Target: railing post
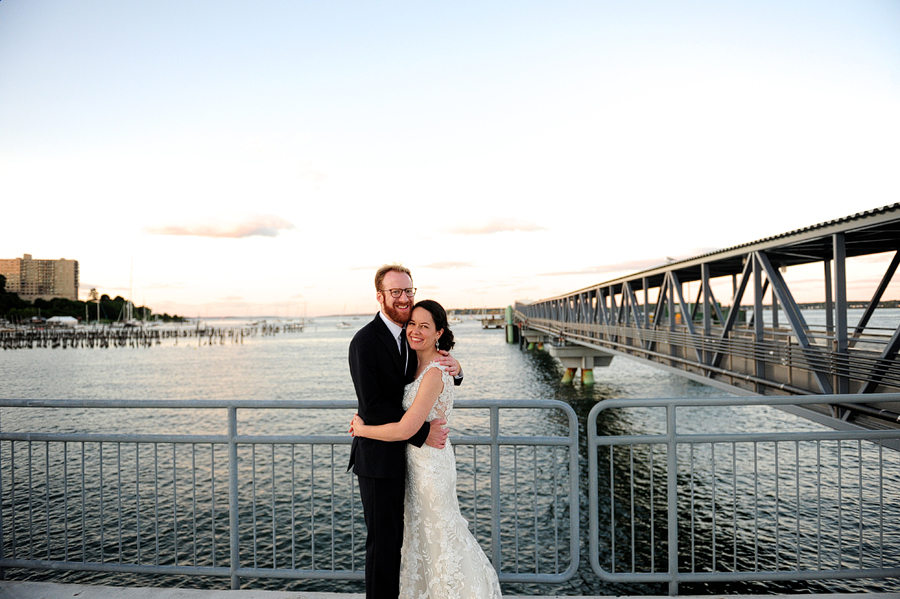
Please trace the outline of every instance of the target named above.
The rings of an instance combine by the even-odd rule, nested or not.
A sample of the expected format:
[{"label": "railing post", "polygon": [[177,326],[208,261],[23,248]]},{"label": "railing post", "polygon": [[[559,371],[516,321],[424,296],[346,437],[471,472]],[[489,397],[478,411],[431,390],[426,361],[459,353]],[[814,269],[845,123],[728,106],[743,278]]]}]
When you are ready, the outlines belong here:
[{"label": "railing post", "polygon": [[231,586],[232,590],[240,590],[240,579],[237,573],[240,561],[239,542],[239,526],[238,477],[238,462],[236,438],[237,434],[237,420],[235,407],[228,407],[228,434],[229,488],[229,517],[230,539],[230,566]]},{"label": "railing post", "polygon": [[669,572],[672,577],[669,582],[669,595],[674,596],[678,594],[678,521],[677,498],[677,454],[676,431],[676,408],[674,403],[670,403],[666,406],[668,443],[667,456],[667,479],[668,529],[668,552]]},{"label": "railing post", "polygon": [[499,406],[491,406],[490,411],[491,459],[491,507],[492,511],[491,526],[492,550],[492,561],[495,569],[499,575],[501,568],[501,545],[499,521],[500,517],[500,456],[498,439],[499,429]]}]

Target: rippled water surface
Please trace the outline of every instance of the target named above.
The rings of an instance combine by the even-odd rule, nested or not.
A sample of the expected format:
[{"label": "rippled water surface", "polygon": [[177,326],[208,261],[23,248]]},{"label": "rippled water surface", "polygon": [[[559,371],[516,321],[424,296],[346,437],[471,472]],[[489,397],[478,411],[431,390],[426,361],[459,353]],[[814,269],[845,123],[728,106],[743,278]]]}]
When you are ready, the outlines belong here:
[{"label": "rippled water surface", "polygon": [[[355,399],[347,365],[347,347],[356,329],[338,329],[334,319],[318,319],[303,332],[246,338],[243,344],[198,342],[196,338],[169,340],[150,348],[58,349],[17,350],[0,353],[0,397],[26,399]],[[520,350],[517,345],[506,343],[503,331],[482,329],[477,321],[466,321],[454,327],[458,343],[454,353],[464,367],[465,381],[457,391],[457,399],[559,399],[572,406],[578,417],[582,449],[588,412],[599,400],[624,397],[719,397],[723,392],[633,361],[615,358],[610,367],[596,370],[594,387],[560,385],[563,368],[546,353]],[[189,433],[225,433],[225,413],[217,412],[159,410],[130,412],[127,417],[113,410],[52,410],[4,409],[0,414],[3,431]],[[576,578],[560,585],[504,584],[504,592],[515,594],[572,595],[665,594],[666,587],[602,583],[590,569],[587,545],[587,460],[583,448],[580,455],[581,523],[581,560]],[[757,430],[813,430],[816,425],[774,409],[694,411],[679,421],[683,431],[721,429],[724,433]],[[345,434],[351,411],[296,414],[271,409],[241,420],[242,433],[282,434],[319,433]],[[891,590],[889,583],[838,581],[818,583],[724,584],[692,587],[684,585],[680,592],[793,592]],[[131,584],[226,587],[227,580],[165,579],[141,576],[54,572],[36,574],[11,571],[11,577]],[[659,414],[649,410],[628,410],[604,415],[598,424],[601,431],[613,434],[659,432],[664,424]],[[761,491],[745,488],[746,481],[727,475],[728,464],[749,460],[746,451],[738,448],[734,454],[700,455],[697,462],[707,464],[706,483],[714,466],[719,486],[734,485],[742,498]],[[501,421],[502,428],[524,434],[564,434],[566,422],[528,411]],[[268,581],[248,581],[248,586],[275,589],[361,590],[360,582]],[[458,434],[484,432],[485,417],[460,414],[452,429]],[[193,464],[193,471],[210,476],[203,456],[176,455],[177,464]],[[278,541],[269,551],[277,561],[292,550]],[[233,327],[244,323],[226,320],[208,322],[206,326]],[[885,491],[898,498],[896,476]],[[148,509],[152,509],[152,488],[144,488]],[[103,460],[120,459],[111,448]],[[753,509],[752,502],[743,502],[736,510]],[[650,484],[640,484],[639,493],[649,493]],[[894,505],[889,515],[896,521],[900,513]],[[213,526],[211,518],[198,524],[200,528]],[[366,323],[367,317],[353,321],[357,328]],[[222,546],[218,560],[228,562]],[[216,518],[226,517],[224,504]],[[762,489],[761,496],[771,495],[772,489]],[[334,459],[345,464],[345,453]],[[477,526],[486,527],[483,514]],[[216,525],[223,531],[228,519]],[[826,448],[827,460],[835,449]],[[469,468],[463,458],[459,468]]]}]

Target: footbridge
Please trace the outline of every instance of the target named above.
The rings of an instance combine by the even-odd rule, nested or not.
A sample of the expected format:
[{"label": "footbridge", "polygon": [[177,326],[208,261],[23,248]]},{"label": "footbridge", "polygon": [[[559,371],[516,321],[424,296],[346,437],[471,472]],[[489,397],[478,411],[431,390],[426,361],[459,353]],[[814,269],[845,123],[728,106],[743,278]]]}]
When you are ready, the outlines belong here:
[{"label": "footbridge", "polygon": [[[900,403],[878,402],[878,395],[900,391],[900,313],[886,295],[900,261],[900,204],[895,204],[661,266],[565,294],[529,303],[516,303],[509,322],[523,346],[545,346],[567,366],[566,380],[571,380],[580,368],[583,383],[592,384],[594,366],[607,366],[615,356],[635,359],[740,395],[869,394],[873,399],[866,403],[816,405],[798,409],[803,415],[837,428],[900,428]],[[865,301],[848,301],[848,281],[860,264],[880,264],[881,277]],[[809,295],[812,288],[818,302],[801,304],[796,296]]]}]

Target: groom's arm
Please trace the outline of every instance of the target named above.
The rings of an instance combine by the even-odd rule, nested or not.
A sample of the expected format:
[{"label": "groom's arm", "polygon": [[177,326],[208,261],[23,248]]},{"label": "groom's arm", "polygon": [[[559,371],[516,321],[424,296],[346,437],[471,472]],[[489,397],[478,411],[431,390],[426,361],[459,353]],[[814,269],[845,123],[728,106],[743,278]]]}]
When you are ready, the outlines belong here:
[{"label": "groom's arm", "polygon": [[440,350],[439,352],[438,363],[442,365],[450,373],[454,380],[454,385],[457,386],[461,385],[463,378],[462,368],[458,361],[445,350]]}]

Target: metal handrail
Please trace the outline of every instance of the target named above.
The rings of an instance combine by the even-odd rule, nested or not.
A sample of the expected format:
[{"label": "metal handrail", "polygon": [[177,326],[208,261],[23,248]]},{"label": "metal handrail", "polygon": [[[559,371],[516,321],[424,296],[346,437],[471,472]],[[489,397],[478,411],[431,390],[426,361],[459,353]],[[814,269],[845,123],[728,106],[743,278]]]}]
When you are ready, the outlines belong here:
[{"label": "metal handrail", "polygon": [[[885,506],[896,506],[900,497],[884,497],[884,459],[882,450],[886,443],[900,442],[900,431],[831,430],[721,434],[679,432],[676,410],[690,408],[805,405],[824,401],[838,401],[851,404],[866,401],[867,397],[818,396],[814,397],[768,397],[669,399],[612,399],[596,404],[588,416],[590,562],[594,572],[604,580],[619,582],[668,582],[670,595],[677,595],[679,583],[724,581],[809,580],[900,577],[900,538],[892,540],[893,554],[885,550]],[[837,568],[822,566],[822,537],[829,535],[822,525],[822,486],[834,486],[834,480],[822,480],[821,444],[834,441],[837,453],[837,474],[838,546]],[[863,536],[863,441],[878,459],[879,497],[872,509],[881,519],[875,524],[868,523],[880,537],[878,563],[864,567]],[[768,447],[774,448],[774,468],[770,473],[775,490],[774,508],[775,522],[766,533],[775,538],[774,567],[766,568],[760,565],[759,452]],[[603,412],[628,408],[665,410],[664,432],[639,435],[598,435],[598,419]],[[843,471],[855,467],[859,482],[857,491],[858,567],[842,567],[851,557],[844,555],[840,534],[843,527],[841,493]],[[642,537],[645,547],[637,541],[634,493],[636,476],[666,498],[665,518],[658,525],[665,530],[665,536],[655,530]],[[819,493],[811,507],[801,497],[800,443],[815,444],[817,463],[802,465],[818,477],[813,483]],[[792,497],[779,497],[779,447],[786,446],[794,450],[796,459],[792,467],[796,478]],[[705,521],[711,540],[711,566],[707,561],[705,571],[698,571],[695,523]],[[730,528],[734,546],[731,569],[723,572],[715,535],[728,535],[721,528]],[[601,545],[600,516],[600,484],[606,484],[609,502],[609,533],[607,545]],[[737,547],[744,528],[753,529],[746,540],[757,552],[750,568],[741,568]],[[781,551],[778,545],[779,534],[790,535],[794,546],[795,567],[779,563]],[[616,548],[617,523],[631,529],[630,548]],[[840,459],[843,442],[855,442],[858,454],[847,467]],[[738,508],[738,502],[752,502],[739,492],[739,478],[753,480],[752,504]],[[716,446],[727,447],[733,462],[717,473]],[[665,486],[653,479],[660,476],[653,455],[665,452]],[[753,469],[745,473],[738,467],[738,452],[752,456]],[[601,476],[600,447],[608,447],[609,476]],[[631,570],[615,571],[620,564],[615,558],[624,551],[631,556]],[[665,565],[657,569],[654,558],[658,544],[667,547]],[[697,471],[695,454],[710,451],[709,467]],[[615,468],[615,448],[628,452],[629,465]],[[816,547],[804,548],[802,530],[815,530]],[[795,520],[795,529],[788,530],[778,521],[781,512],[790,513]],[[650,554],[650,566],[639,572],[635,556],[642,552]],[[816,565],[801,566],[802,556],[816,556]],[[697,489],[705,490],[707,505],[698,505]],[[616,508],[627,503],[628,517],[619,516]],[[884,401],[900,401],[900,394],[884,394]],[[601,565],[601,546],[609,557],[609,566]],[[655,523],[655,510],[652,498],[649,512],[652,528]],[[731,487],[731,494],[717,492],[716,485]],[[635,464],[635,449],[648,460]],[[752,514],[753,522],[739,520],[740,513]],[[807,522],[804,518],[814,512],[819,521]],[[684,565],[688,553],[691,566]]]},{"label": "metal handrail", "polygon": [[[357,540],[361,508],[355,504],[355,478],[337,467],[335,447],[349,448],[349,435],[311,434],[286,435],[240,434],[237,411],[270,410],[355,410],[356,401],[254,400],[0,400],[0,409],[40,408],[187,410],[224,410],[227,414],[226,434],[74,433],[0,430],[0,490],[4,501],[0,514],[0,569],[13,568],[221,576],[230,577],[232,588],[239,588],[243,577],[305,579],[360,580],[364,577]],[[579,565],[579,527],[578,426],[573,408],[556,400],[457,400],[453,409],[489,411],[489,434],[450,436],[455,450],[470,446],[477,461],[477,447],[489,447],[491,558],[502,582],[561,582],[573,578]],[[501,487],[501,462],[512,449],[512,462],[517,463],[520,447],[532,447],[533,535],[550,534],[558,541],[565,528],[559,507],[568,510],[569,563],[561,569],[555,545],[551,572],[543,571],[537,541],[532,545],[534,572],[525,572],[519,567],[520,531],[501,529],[501,504],[520,518],[519,489]],[[500,425],[501,411],[518,409],[563,411],[568,425],[567,436],[503,435]],[[321,493],[331,513],[330,559],[327,567],[318,567],[315,501],[316,487],[316,447],[330,448],[328,472],[331,488]],[[309,548],[295,546],[297,487],[309,483]],[[277,512],[290,511],[290,564],[279,566]],[[338,485],[349,497],[349,530],[338,531],[334,516]],[[538,486],[552,488],[553,516],[551,523],[538,524]],[[276,447],[290,447],[290,491],[282,489],[288,481],[278,481]],[[188,486],[193,522],[188,527],[179,516],[179,485]],[[178,546],[180,529],[189,529],[193,556],[181,564]],[[80,548],[69,548],[71,512],[79,513]],[[309,469],[296,473],[295,447],[309,446]],[[336,566],[335,545],[349,543],[349,565]],[[544,450],[551,451],[553,467],[538,476],[538,454]],[[103,536],[114,516],[118,526],[112,554],[104,553],[110,542]],[[160,560],[161,535],[169,535],[174,543],[173,555]],[[217,539],[227,531],[227,566],[219,563]],[[209,521],[210,538],[198,540],[197,516]],[[505,562],[501,544],[513,537],[515,560]],[[148,462],[153,466],[151,499],[144,499],[147,475],[143,473]],[[259,548],[271,549],[271,568],[259,565]],[[270,505],[264,507],[259,500],[263,484],[270,484]],[[310,553],[310,567],[297,567],[296,553]],[[171,453],[170,463],[163,460],[164,470],[171,465],[171,474],[160,473],[160,451]],[[69,463],[82,474],[80,484],[70,485]],[[123,530],[122,514],[134,515],[135,530]],[[190,455],[191,468],[178,467],[179,452]],[[477,489],[479,468],[475,462],[468,485]],[[147,563],[141,548],[152,544],[154,563]],[[261,526],[271,523],[270,540],[263,543]],[[478,496],[471,500],[477,536]],[[134,509],[128,507],[122,493],[133,494]],[[91,558],[87,537],[100,548]],[[216,495],[227,488],[227,508]],[[209,503],[209,514],[197,508],[198,501]],[[73,458],[68,454],[72,443],[82,456]],[[203,544],[207,555],[198,561],[197,548]],[[567,459],[557,461],[557,448],[567,453]],[[115,507],[115,515],[104,514],[105,505]],[[116,466],[104,466],[104,458],[117,460]],[[209,482],[197,481],[198,471],[209,477]],[[90,517],[100,532],[88,530]],[[563,497],[557,493],[560,485],[569,489]],[[96,467],[96,481],[86,473]],[[171,513],[160,515],[160,505]],[[511,473],[518,481],[518,467]],[[221,472],[228,472],[224,486]]]}]

